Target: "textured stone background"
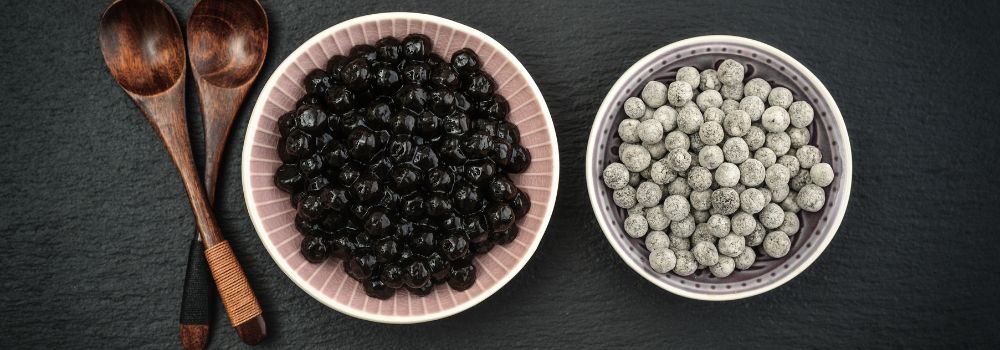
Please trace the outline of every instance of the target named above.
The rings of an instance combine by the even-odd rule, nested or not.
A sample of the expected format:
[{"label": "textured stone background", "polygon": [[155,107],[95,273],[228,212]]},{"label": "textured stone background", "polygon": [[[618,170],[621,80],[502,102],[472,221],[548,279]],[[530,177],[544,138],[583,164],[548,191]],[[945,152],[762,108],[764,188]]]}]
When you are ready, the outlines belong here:
[{"label": "textured stone background", "polygon": [[[535,78],[551,109],[561,146],[561,191],[549,230],[534,258],[512,282],[482,304],[448,319],[411,326],[382,325],[345,317],[313,300],[281,273],[257,239],[246,213],[239,180],[239,155],[250,108],[240,112],[223,166],[220,219],[261,298],[272,335],[261,348],[382,348],[535,347],[548,346],[692,348],[913,347],[997,348],[1000,344],[1000,273],[998,215],[1000,81],[997,3],[977,5],[949,1],[917,2],[649,1],[643,5],[620,1],[595,2],[561,1],[387,3],[386,1],[264,1],[271,20],[271,49],[261,77],[265,79],[288,53],[317,32],[348,18],[385,11],[427,12],[468,24],[496,38],[519,58]],[[702,34],[735,34],[767,42],[794,56],[823,80],[842,109],[854,145],[855,171],[852,199],[840,232],[821,258],[799,277],[770,293],[740,301],[713,303],[682,299],[651,285],[623,264],[601,234],[586,197],[582,158],[593,115],[615,79],[637,59],[670,42]],[[187,241],[194,224],[175,171],[147,123],[116,85],[103,64],[95,31],[106,1],[6,1],[0,20],[0,348],[169,348],[177,346],[177,317]],[[211,347],[242,347],[218,312]],[[169,1],[184,23],[193,1]],[[191,124],[201,125],[193,94],[188,97]],[[248,100],[256,100],[260,80]]]}]

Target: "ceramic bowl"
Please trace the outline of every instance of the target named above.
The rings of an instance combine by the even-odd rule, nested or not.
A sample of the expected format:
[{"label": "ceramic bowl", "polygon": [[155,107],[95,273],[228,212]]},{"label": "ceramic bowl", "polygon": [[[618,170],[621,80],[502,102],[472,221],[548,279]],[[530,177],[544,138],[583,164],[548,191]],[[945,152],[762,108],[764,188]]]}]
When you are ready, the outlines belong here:
[{"label": "ceramic bowl", "polygon": [[[586,177],[592,208],[608,240],[627,265],[649,281],[670,292],[689,298],[707,300],[732,300],[760,294],[784,284],[802,272],[818,258],[836,234],[848,205],[852,175],[851,149],[844,121],[834,100],[819,79],[792,57],[769,45],[745,38],[730,36],[704,36],[684,40],[668,45],[644,57],[627,70],[613,86],[599,109],[592,127],[586,155]],[[749,270],[737,270],[726,278],[716,278],[704,269],[684,278],[672,273],[660,274],[650,268],[647,259],[649,253],[641,239],[634,239],[625,234],[622,224],[626,211],[615,206],[611,190],[604,185],[601,175],[604,168],[618,159],[618,147],[622,141],[617,135],[617,125],[626,117],[622,107],[626,98],[638,95],[647,82],[654,80],[665,82],[673,81],[679,68],[692,65],[700,70],[717,67],[725,59],[733,59],[745,64],[747,74],[744,81],[761,76],[773,86],[784,86],[792,91],[796,100],[807,100],[815,109],[815,118],[811,127],[812,143],[822,151],[823,161],[831,164],[836,174],[834,182],[826,188],[827,204],[817,213],[800,212],[801,231],[792,237],[792,247],[785,257],[778,259],[759,257]]]},{"label": "ceramic bowl", "polygon": [[[553,124],[543,97],[527,71],[512,54],[492,38],[470,27],[439,17],[413,13],[383,13],[356,18],[336,25],[312,37],[285,59],[266,82],[253,110],[245,138],[242,159],[242,176],[244,193],[251,220],[266,249],[283,272],[302,289],[317,300],[343,313],[366,320],[388,323],[414,323],[439,319],[470,308],[493,294],[515,276],[527,262],[538,246],[551,216],[556,196],[559,174],[558,150]],[[298,251],[302,237],[293,224],[295,212],[289,201],[290,195],[279,190],[273,184],[274,171],[281,165],[276,149],[279,138],[276,121],[280,115],[292,109],[299,98],[303,96],[302,78],[312,69],[324,67],[330,56],[347,53],[356,44],[371,44],[385,36],[403,37],[411,33],[420,33],[432,38],[434,52],[448,59],[454,51],[467,47],[476,51],[483,60],[484,68],[497,82],[499,92],[510,102],[509,120],[520,128],[522,143],[534,158],[526,172],[510,176],[515,184],[530,196],[532,204],[528,215],[517,222],[521,233],[514,242],[494,248],[491,252],[474,259],[479,274],[473,287],[463,292],[452,291],[446,284],[438,285],[430,296],[419,297],[402,290],[386,301],[366,296],[360,284],[344,273],[339,259],[332,259],[320,264],[307,263]]]}]

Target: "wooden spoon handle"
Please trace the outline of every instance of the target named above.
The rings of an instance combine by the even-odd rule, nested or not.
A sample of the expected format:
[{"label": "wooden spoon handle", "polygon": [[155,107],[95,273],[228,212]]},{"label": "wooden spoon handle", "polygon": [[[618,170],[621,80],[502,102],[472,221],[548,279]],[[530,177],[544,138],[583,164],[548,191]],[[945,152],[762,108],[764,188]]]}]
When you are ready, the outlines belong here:
[{"label": "wooden spoon handle", "polygon": [[158,95],[141,97],[133,95],[133,99],[153,126],[178,169],[195,217],[196,225],[205,248],[205,255],[218,291],[233,324],[243,341],[248,344],[257,344],[266,335],[260,307],[244,273],[215,220],[205,192],[194,166],[184,109],[184,80],[183,76],[173,87]]}]

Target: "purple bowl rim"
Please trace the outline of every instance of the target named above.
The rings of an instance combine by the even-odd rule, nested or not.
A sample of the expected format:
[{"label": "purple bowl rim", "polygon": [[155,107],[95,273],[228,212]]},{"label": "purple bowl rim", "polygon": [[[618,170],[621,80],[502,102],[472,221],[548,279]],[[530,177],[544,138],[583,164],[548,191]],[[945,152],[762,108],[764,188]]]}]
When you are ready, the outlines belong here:
[{"label": "purple bowl rim", "polygon": [[[814,262],[825,250],[836,234],[846,212],[850,197],[853,163],[849,138],[843,118],[838,106],[826,87],[811,71],[794,58],[774,47],[759,41],[742,37],[726,35],[707,35],[680,40],[665,46],[643,57],[627,69],[610,89],[596,114],[592,125],[585,157],[585,169],[588,193],[594,214],[607,240],[622,260],[634,271],[653,284],[676,295],[692,299],[711,301],[725,301],[745,298],[761,294],[783,285],[797,276]],[[700,293],[676,287],[662,281],[644,269],[626,253],[625,248],[615,242],[613,233],[619,233],[624,229],[609,224],[604,218],[603,211],[598,202],[595,186],[603,186],[602,182],[593,175],[599,140],[599,126],[602,118],[615,108],[614,99],[618,92],[630,86],[635,77],[644,75],[643,67],[652,62],[666,58],[668,53],[684,47],[707,43],[737,44],[754,48],[772,55],[800,71],[802,76],[811,84],[822,99],[828,104],[835,126],[843,137],[840,141],[839,154],[842,159],[844,170],[841,175],[844,179],[843,187],[844,201],[834,209],[833,222],[828,232],[824,232],[815,250],[804,258],[804,262],[788,273],[747,290],[738,292],[719,294]]]}]

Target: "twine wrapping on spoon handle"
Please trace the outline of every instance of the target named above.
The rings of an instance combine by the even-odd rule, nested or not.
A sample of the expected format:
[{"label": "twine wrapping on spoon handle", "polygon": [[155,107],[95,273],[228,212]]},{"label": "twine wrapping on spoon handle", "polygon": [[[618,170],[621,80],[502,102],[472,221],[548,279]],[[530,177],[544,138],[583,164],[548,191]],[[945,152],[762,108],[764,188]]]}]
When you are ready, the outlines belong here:
[{"label": "twine wrapping on spoon handle", "polygon": [[234,327],[238,326],[262,314],[259,304],[228,242],[225,240],[205,250],[205,255],[218,291],[231,322]]}]

